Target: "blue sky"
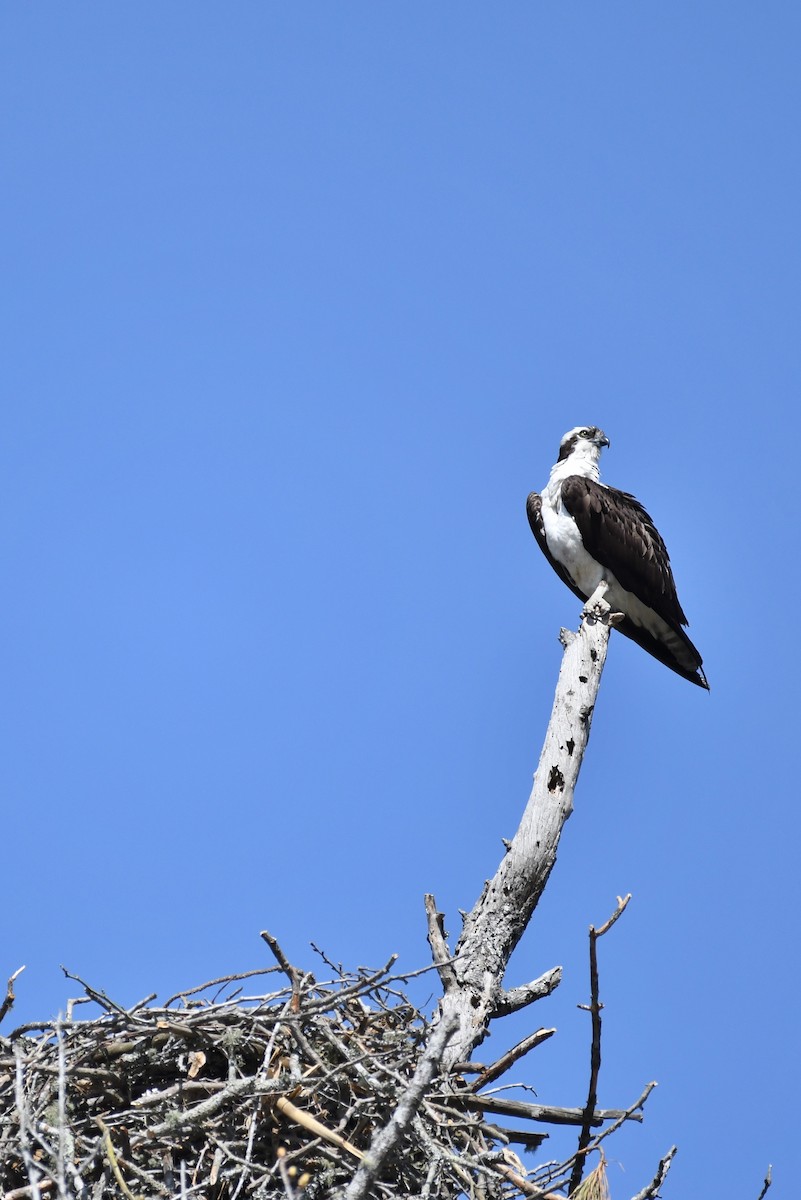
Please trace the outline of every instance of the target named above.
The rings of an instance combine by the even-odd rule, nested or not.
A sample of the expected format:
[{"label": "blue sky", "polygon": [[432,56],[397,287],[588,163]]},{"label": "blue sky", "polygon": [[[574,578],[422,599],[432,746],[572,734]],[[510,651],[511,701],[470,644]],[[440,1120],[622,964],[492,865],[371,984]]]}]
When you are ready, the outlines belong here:
[{"label": "blue sky", "polygon": [[4,408],[0,456],[0,551],[4,563],[0,782],[5,812],[1,977],[24,962],[16,1018],[54,1016],[70,993],[60,962],[127,1003],[266,961],[258,931],[267,926],[299,964],[313,966],[312,940],[346,963],[380,964],[395,950],[409,970],[428,962],[422,894],[433,890],[454,931],[514,831],[530,787],[559,665],[558,627],[577,625],[579,605],[542,559],[525,522],[525,494],[544,484],[564,430],[595,422],[611,437],[603,478],[638,495],[662,529],[712,689],[709,697],[614,636],[575,807],[546,896],[509,970],[512,984],[563,963],[563,987],[481,1051],[486,1058],[539,1024],[560,1027],[520,1072],[546,1103],[581,1104],[587,1089],[587,933],[631,890],[631,909],[599,947],[606,1022],[600,1103],[624,1106],[658,1078],[645,1123],[615,1139],[610,1179],[615,1200],[639,1191],[672,1141],[680,1145],[665,1196],[756,1196],[770,1160],[776,1199],[795,1193],[798,963],[796,561],[798,519],[801,17],[797,5],[728,3],[221,5],[177,0],[167,6],[10,4],[0,18]]}]

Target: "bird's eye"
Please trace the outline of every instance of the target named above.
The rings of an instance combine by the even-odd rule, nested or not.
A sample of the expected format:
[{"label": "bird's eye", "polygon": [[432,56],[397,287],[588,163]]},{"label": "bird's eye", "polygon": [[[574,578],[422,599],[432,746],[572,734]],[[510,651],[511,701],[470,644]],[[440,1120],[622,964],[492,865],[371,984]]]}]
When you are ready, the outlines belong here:
[{"label": "bird's eye", "polygon": [[580,430],[580,436],[584,438],[590,438],[592,434],[592,430],[588,428]]}]

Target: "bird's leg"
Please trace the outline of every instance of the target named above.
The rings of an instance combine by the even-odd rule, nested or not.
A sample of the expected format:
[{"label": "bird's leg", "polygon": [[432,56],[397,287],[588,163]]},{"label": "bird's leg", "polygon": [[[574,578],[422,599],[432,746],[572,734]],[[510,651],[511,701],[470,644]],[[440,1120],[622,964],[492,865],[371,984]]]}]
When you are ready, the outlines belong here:
[{"label": "bird's leg", "polygon": [[609,585],[606,580],[602,578],[595,590],[586,602],[582,611],[582,618],[587,620],[590,624],[600,621],[607,622],[611,627],[620,624],[624,619],[624,613],[613,612],[606,598]]}]

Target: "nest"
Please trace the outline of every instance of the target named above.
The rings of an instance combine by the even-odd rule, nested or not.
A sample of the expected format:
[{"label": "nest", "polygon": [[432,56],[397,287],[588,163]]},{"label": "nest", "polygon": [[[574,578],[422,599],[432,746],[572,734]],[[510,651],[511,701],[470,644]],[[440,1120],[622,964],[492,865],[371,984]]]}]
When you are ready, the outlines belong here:
[{"label": "nest", "polygon": [[[21,1027],[0,1041],[0,1180],[7,1200],[46,1200],[200,1196],[207,1200],[344,1197],[376,1137],[390,1122],[410,1088],[433,1027],[401,989],[410,976],[392,976],[391,962],[378,971],[347,971],[324,958],[329,977],[323,982],[290,966],[272,938],[265,934],[280,965],[211,981],[156,1004],[154,995],[128,1009],[79,979],[85,995],[69,1004],[64,1019]],[[542,1196],[554,1182],[555,1168],[543,1167],[539,1176],[527,1173],[510,1142],[536,1148],[547,1134],[490,1125],[487,1110],[544,1119],[537,1106],[507,1102],[499,1107],[477,1093],[488,1069],[461,1063],[451,1079],[433,1079],[380,1170],[358,1194],[373,1197]],[[74,1006],[91,1001],[101,1009],[101,1016],[77,1020]],[[464,1080],[468,1070],[479,1076],[470,1086]]]}]

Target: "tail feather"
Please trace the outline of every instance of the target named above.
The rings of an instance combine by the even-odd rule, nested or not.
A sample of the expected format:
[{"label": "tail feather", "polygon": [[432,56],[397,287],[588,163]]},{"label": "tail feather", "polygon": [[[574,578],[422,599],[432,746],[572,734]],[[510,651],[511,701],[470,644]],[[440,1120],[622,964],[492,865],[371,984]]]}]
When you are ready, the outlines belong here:
[{"label": "tail feather", "polygon": [[709,691],[709,685],[702,667],[702,657],[683,629],[673,629],[694,664],[691,668],[683,665],[669,646],[655,637],[645,629],[637,625],[626,616],[616,628],[640,646],[659,661],[684,678]]}]

